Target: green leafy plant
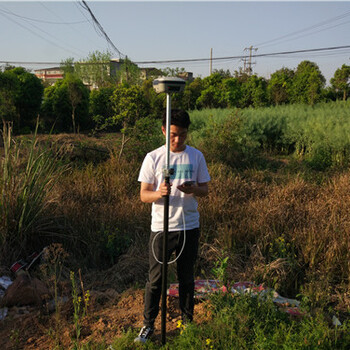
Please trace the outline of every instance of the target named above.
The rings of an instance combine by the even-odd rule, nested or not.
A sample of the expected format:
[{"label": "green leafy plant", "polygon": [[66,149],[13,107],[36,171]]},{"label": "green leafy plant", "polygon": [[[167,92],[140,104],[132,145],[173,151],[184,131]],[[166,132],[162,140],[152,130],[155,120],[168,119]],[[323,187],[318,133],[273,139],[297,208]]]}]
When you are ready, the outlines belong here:
[{"label": "green leafy plant", "polygon": [[229,257],[228,256],[224,258],[218,258],[218,259],[214,264],[215,267],[212,270],[213,273],[216,279],[217,279],[223,283],[223,285],[226,285],[228,281],[228,277],[227,272],[228,261]]}]

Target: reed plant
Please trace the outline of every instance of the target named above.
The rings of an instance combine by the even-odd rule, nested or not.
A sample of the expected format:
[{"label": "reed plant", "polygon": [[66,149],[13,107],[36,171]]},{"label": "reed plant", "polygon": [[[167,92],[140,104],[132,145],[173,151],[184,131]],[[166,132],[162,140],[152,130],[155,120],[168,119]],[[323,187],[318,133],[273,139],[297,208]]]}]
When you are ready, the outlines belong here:
[{"label": "reed plant", "polygon": [[16,258],[21,253],[25,253],[28,243],[33,241],[43,228],[47,228],[47,221],[45,218],[45,211],[48,207],[52,199],[49,194],[60,175],[64,172],[65,168],[60,166],[57,158],[52,155],[49,149],[42,148],[38,147],[37,126],[35,132],[29,140],[14,138],[12,134],[12,126],[4,122],[2,132],[3,146],[3,155],[0,162],[1,179],[0,184],[0,215],[1,219],[0,228],[0,241],[1,257],[6,260]]},{"label": "reed plant", "polygon": [[[338,101],[330,103],[321,103],[314,106],[300,105],[287,105],[264,108],[251,108],[240,110],[205,110],[192,112],[191,117],[193,117],[194,125],[193,141],[195,145],[203,145],[200,141],[206,133],[216,132],[216,125],[224,126],[220,135],[230,134],[231,144],[226,153],[241,151],[241,155],[258,151],[272,152],[276,154],[287,155],[293,154],[295,158],[303,161],[312,168],[322,170],[332,167],[343,167],[349,164],[350,141],[349,137],[350,129],[350,101]],[[239,128],[232,126],[232,120],[236,120],[240,119]],[[215,136],[220,143],[220,137]]]}]

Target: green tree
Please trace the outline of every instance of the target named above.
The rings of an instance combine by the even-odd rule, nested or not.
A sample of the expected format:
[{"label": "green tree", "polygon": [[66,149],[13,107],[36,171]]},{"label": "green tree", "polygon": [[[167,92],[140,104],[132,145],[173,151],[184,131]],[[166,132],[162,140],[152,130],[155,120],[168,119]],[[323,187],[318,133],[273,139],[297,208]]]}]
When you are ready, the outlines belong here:
[{"label": "green tree", "polygon": [[74,71],[81,80],[85,83],[98,88],[110,85],[112,83],[116,83],[116,77],[113,77],[111,73],[111,63],[110,63],[112,55],[111,52],[107,51],[106,52],[94,51],[85,59],[79,62],[75,62],[74,67]]},{"label": "green tree", "polygon": [[141,71],[138,66],[126,57],[125,59],[121,61],[121,63],[120,67],[116,72],[116,81],[120,83],[124,83],[140,85],[141,83]]},{"label": "green tree", "polygon": [[174,68],[166,67],[165,69],[161,70],[163,76],[175,77],[181,74],[186,72],[185,68],[181,67],[181,68],[178,67]]},{"label": "green tree", "polygon": [[214,75],[216,73],[221,75],[224,79],[231,78],[232,78],[232,75],[229,69],[226,70],[222,69],[214,69],[213,71]]},{"label": "green tree", "polygon": [[283,69],[278,70],[272,74],[268,82],[267,91],[268,97],[270,101],[273,105],[278,105],[285,104],[289,103],[292,86],[293,79],[294,75],[294,71],[290,69],[286,68],[281,68]]},{"label": "green tree", "polygon": [[322,91],[325,85],[325,79],[316,63],[308,61],[302,61],[298,66],[295,72],[293,80],[292,93],[292,102],[297,103],[304,103],[312,105],[321,100],[322,96]]},{"label": "green tree", "polygon": [[150,110],[150,117],[154,118],[155,119],[159,119],[161,118],[164,107],[164,94],[157,94],[153,87],[153,79],[147,79],[142,82],[141,90],[145,98],[148,102]]},{"label": "green tree", "polygon": [[63,71],[64,77],[67,73],[72,74],[74,73],[74,58],[69,58],[67,59],[62,61],[60,65],[60,67]]},{"label": "green tree", "polygon": [[223,85],[223,76],[219,73],[214,73],[209,76],[203,79],[203,89],[200,96],[197,100],[197,106],[200,108],[225,108],[227,105],[224,92]]},{"label": "green tree", "polygon": [[9,71],[0,72],[0,120],[10,121],[13,122],[15,128],[17,128],[18,120],[18,115],[16,111],[16,107],[15,100],[17,92],[19,89],[19,82],[17,78],[14,73]]},{"label": "green tree", "polygon": [[81,80],[73,75],[68,74],[64,79],[58,81],[52,86],[45,89],[42,110],[42,116],[43,116],[46,129],[50,129],[53,127],[57,132],[70,131],[74,132],[78,129],[84,130],[90,127],[91,123],[89,119],[89,90],[86,88]]},{"label": "green tree", "polygon": [[193,110],[197,108],[198,108],[197,103],[197,101],[201,94],[203,89],[203,83],[202,79],[198,77],[199,78],[195,78],[192,82],[186,84],[184,89],[182,101],[183,101],[183,107],[187,110]]},{"label": "green tree", "polygon": [[15,91],[15,101],[16,111],[18,115],[18,123],[17,128],[20,133],[22,128],[28,127],[34,130],[37,118],[40,111],[42,101],[43,93],[44,88],[40,79],[37,78],[34,74],[30,73],[22,67],[18,67],[7,71],[4,73],[13,74],[18,81],[18,87]]},{"label": "green tree", "polygon": [[240,107],[244,108],[247,107],[252,106],[256,108],[259,107],[263,107],[267,105],[267,83],[265,79],[256,75],[251,75],[246,81],[242,83],[242,97],[240,101]]},{"label": "green tree", "polygon": [[331,78],[330,82],[332,86],[336,91],[338,94],[338,92],[342,92],[342,97],[344,101],[346,100],[350,89],[350,66],[343,64],[341,68],[339,68],[335,71],[334,76],[335,77]]},{"label": "green tree", "polygon": [[246,72],[245,73],[241,67],[240,67],[238,71],[236,69],[234,72],[233,76],[238,79],[239,82],[242,83],[246,82],[249,78],[250,77]]},{"label": "green tree", "polygon": [[76,134],[76,117],[77,109],[80,108],[80,122],[84,127],[87,122],[88,116],[88,112],[89,90],[85,86],[81,80],[71,73],[67,73],[63,81],[63,86],[66,87],[71,108],[71,114],[73,133]]},{"label": "green tree", "polygon": [[226,100],[229,107],[239,107],[239,101],[241,100],[242,96],[242,89],[241,84],[238,79],[239,78],[230,78],[224,80],[223,83],[225,91]]},{"label": "green tree", "polygon": [[[111,98],[115,89],[111,86],[90,91],[89,106],[89,113],[92,120],[94,121],[96,130],[105,129],[104,125],[105,125],[106,121],[111,119],[114,113],[113,111]],[[107,130],[111,131],[115,131],[117,129],[114,127],[107,127]]]},{"label": "green tree", "polygon": [[148,103],[140,86],[124,84],[119,85],[115,90],[111,99],[114,114],[110,121],[113,125],[121,124],[122,128],[121,130],[122,134],[122,142],[119,157],[122,155],[125,145],[130,139],[129,135],[136,121],[149,115],[150,111]]}]

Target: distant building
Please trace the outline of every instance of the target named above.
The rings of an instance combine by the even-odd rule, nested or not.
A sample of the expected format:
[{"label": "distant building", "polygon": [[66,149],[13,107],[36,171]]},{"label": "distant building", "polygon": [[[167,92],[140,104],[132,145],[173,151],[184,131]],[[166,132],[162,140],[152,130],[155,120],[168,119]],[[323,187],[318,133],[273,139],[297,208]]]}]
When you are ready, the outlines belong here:
[{"label": "distant building", "polygon": [[54,67],[52,68],[48,68],[35,70],[34,73],[38,78],[43,80],[43,81],[48,83],[51,85],[53,85],[57,80],[62,79],[63,79],[63,70],[59,67]]},{"label": "distant building", "polygon": [[[63,70],[59,67],[55,67],[51,68],[47,68],[35,70],[34,73],[38,78],[51,85],[53,85],[57,80],[62,79],[64,74]],[[122,59],[111,59],[110,61],[102,64],[110,77],[116,77],[118,72],[122,67],[125,61]],[[147,68],[139,68],[141,73],[140,78],[143,80],[149,79],[149,78],[161,76],[162,74],[161,70],[153,67]],[[193,72],[183,72],[178,74],[178,77],[190,82],[193,81]],[[84,84],[92,90],[97,88],[96,84],[85,81],[84,80]],[[134,63],[130,62],[131,65],[135,65]]]},{"label": "distant building", "polygon": [[183,73],[179,73],[178,76],[180,78],[184,79],[186,81],[192,82],[194,80],[193,75],[193,73],[191,72],[181,72]]},{"label": "distant building", "polygon": [[152,77],[157,77],[161,75],[162,75],[162,73],[159,69],[151,67],[149,68],[140,68],[141,74],[141,79],[144,80],[145,80]]},{"label": "distant building", "polygon": [[[156,68],[152,67],[148,68],[139,68],[140,72],[140,79],[145,80],[152,77],[158,76],[162,74],[160,70]],[[125,62],[125,60],[121,59],[111,59],[109,69],[111,78],[117,76],[117,72],[122,68],[122,66]],[[137,65],[130,61],[129,60],[129,64],[134,66],[137,67]]]}]

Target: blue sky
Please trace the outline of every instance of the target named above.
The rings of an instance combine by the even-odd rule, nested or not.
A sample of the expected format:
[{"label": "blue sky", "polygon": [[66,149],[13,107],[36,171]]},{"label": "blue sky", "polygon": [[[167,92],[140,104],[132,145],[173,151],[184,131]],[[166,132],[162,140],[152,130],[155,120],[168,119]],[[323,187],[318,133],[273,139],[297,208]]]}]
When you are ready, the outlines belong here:
[{"label": "blue sky", "polygon": [[[221,57],[242,56],[249,54],[246,48],[252,46],[257,49],[256,54],[264,54],[297,50],[303,50],[350,45],[350,1],[317,2],[257,1],[211,1],[142,1],[95,1],[87,1],[87,3],[111,40],[121,53],[135,62],[201,58],[209,58],[211,47],[213,51],[213,58]],[[113,56],[118,57],[101,34],[97,32],[92,23],[89,13],[81,7],[81,1],[25,1],[0,1],[0,61],[17,62],[59,62],[72,56],[76,61],[87,57],[90,52],[112,50]],[[253,71],[260,76],[269,77],[271,73],[283,67],[294,69],[302,61],[307,59],[316,63],[328,81],[343,63],[350,65],[350,48],[323,52],[304,53],[253,58]],[[182,67],[198,76],[206,77],[209,72],[209,61],[201,62],[140,64],[140,66],[171,67]],[[232,72],[243,66],[243,61],[239,58],[213,62],[213,69],[228,69]],[[35,69],[51,66],[27,64],[26,68]]]}]

